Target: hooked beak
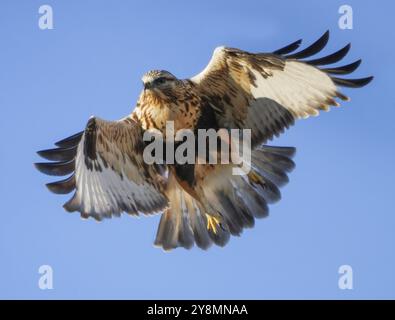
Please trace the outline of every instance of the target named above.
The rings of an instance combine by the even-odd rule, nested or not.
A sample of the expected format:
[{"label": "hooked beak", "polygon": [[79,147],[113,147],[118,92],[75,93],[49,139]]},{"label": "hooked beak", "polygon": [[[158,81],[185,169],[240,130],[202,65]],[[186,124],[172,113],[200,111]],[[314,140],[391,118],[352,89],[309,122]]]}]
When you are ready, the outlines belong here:
[{"label": "hooked beak", "polygon": [[146,90],[151,88],[152,86],[152,84],[148,82],[146,83],[144,83],[144,91],[146,91]]}]

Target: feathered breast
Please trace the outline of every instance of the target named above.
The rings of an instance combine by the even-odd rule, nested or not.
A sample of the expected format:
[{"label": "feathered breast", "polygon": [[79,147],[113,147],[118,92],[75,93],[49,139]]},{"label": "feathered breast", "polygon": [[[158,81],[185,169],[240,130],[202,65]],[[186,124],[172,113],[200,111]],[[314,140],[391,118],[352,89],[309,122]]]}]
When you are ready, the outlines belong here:
[{"label": "feathered breast", "polygon": [[172,88],[147,90],[141,94],[135,111],[137,117],[145,130],[152,129],[156,129],[162,132],[166,132],[166,123],[169,121],[173,121],[175,131],[182,129],[190,129],[194,130],[200,117],[200,111],[201,99],[194,91],[193,87],[185,83],[183,83]]}]

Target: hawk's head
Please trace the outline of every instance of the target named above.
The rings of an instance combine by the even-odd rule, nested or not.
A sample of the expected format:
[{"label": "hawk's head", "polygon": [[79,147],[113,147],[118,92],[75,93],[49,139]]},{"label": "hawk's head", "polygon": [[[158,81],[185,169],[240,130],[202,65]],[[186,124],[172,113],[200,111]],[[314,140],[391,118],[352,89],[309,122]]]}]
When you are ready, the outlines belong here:
[{"label": "hawk's head", "polygon": [[152,70],[148,72],[142,77],[144,88],[145,89],[151,89],[158,88],[158,89],[167,87],[172,86],[175,84],[178,79],[172,74],[170,72],[163,70]]}]

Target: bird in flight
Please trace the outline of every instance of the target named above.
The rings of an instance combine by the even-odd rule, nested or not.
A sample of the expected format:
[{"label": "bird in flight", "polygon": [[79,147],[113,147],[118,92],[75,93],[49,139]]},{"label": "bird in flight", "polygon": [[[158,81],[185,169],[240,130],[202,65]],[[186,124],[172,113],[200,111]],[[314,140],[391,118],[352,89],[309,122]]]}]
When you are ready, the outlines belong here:
[{"label": "bird in flight", "polygon": [[[302,41],[297,41],[270,53],[252,53],[233,48],[223,47],[216,48],[210,61],[203,71],[190,79],[180,80],[168,71],[156,70],[146,73],[142,78],[144,87],[133,113],[117,121],[107,121],[92,116],[83,131],[55,143],[57,148],[39,151],[40,156],[52,162],[35,163],[38,170],[48,175],[69,177],[63,180],[46,184],[49,190],[58,194],[75,193],[63,206],[69,212],[79,212],[82,218],[93,218],[99,221],[105,218],[119,217],[123,212],[133,215],[162,213],[154,244],[166,250],[178,247],[191,248],[194,244],[205,250],[213,244],[224,246],[232,235],[239,236],[245,228],[252,228],[256,219],[268,216],[268,205],[281,199],[279,188],[288,182],[288,174],[294,167],[293,156],[296,148],[288,147],[267,146],[267,142],[294,124],[295,120],[318,115],[320,110],[328,111],[331,106],[339,106],[338,100],[348,101],[348,97],[339,91],[339,87],[359,88],[369,83],[374,77],[354,79],[341,77],[356,71],[362,60],[345,65],[334,67],[323,67],[340,61],[349,52],[350,44],[332,54],[317,58],[311,58],[326,46],[329,36],[329,31],[305,49],[297,51]],[[147,142],[142,138],[145,132],[154,129],[164,133],[167,121],[173,121],[175,130],[188,129],[195,134],[201,129],[251,129],[251,169],[244,175],[234,175],[232,169],[238,165],[234,163],[222,164],[188,164],[147,163],[143,155]]]}]

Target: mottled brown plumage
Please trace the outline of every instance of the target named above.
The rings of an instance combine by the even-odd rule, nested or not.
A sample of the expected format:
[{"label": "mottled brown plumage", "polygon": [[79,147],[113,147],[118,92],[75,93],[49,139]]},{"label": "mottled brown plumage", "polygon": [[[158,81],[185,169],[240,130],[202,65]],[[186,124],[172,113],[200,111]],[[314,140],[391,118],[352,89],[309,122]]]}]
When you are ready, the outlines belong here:
[{"label": "mottled brown plumage", "polygon": [[143,91],[140,96],[135,110],[133,114],[141,123],[144,130],[153,129],[157,129],[161,131],[165,134],[166,121],[174,121],[174,127],[176,131],[182,129],[194,129],[201,114],[201,97],[197,94],[193,83],[186,81],[177,80],[171,81],[161,88],[155,87]]},{"label": "mottled brown plumage", "polygon": [[[240,235],[244,228],[252,228],[256,219],[268,216],[268,204],[278,201],[281,197],[279,188],[288,182],[287,174],[294,168],[293,157],[295,149],[290,147],[271,147],[262,145],[285,130],[298,119],[318,115],[320,110],[328,111],[331,105],[338,106],[337,98],[345,101],[349,98],[338,91],[338,86],[361,87],[372,81],[372,77],[360,79],[343,79],[332,76],[352,73],[359,65],[361,60],[341,67],[325,68],[318,67],[340,61],[350,49],[349,45],[330,55],[312,60],[303,60],[317,53],[325,47],[329,36],[328,32],[308,47],[295,53],[302,40],[297,41],[272,53],[251,53],[237,49],[220,47],[215,50],[212,59],[203,71],[192,79],[180,80],[168,71],[154,70],[143,75],[144,89],[141,93],[135,109],[131,115],[118,121],[110,122],[95,118],[90,119],[84,131],[57,143],[58,148],[38,152],[42,157],[55,162],[35,164],[39,170],[50,175],[72,175],[64,180],[48,184],[48,188],[55,193],[68,193],[74,190],[75,194],[64,206],[69,211],[79,211],[82,217],[93,217],[98,220],[118,216],[124,211],[131,214],[163,212],[157,234],[155,244],[166,250],[181,246],[189,249],[194,244],[206,250],[212,243],[224,246],[231,235]],[[251,170],[244,175],[234,175],[233,168],[244,168],[242,164],[146,164],[143,158],[145,143],[142,138],[145,131],[156,129],[166,135],[166,124],[169,120],[174,122],[174,130],[190,129],[196,134],[199,129],[250,129],[252,139]],[[233,141],[227,141],[233,152]]]}]

